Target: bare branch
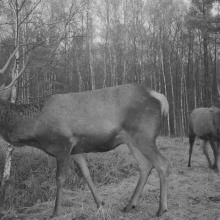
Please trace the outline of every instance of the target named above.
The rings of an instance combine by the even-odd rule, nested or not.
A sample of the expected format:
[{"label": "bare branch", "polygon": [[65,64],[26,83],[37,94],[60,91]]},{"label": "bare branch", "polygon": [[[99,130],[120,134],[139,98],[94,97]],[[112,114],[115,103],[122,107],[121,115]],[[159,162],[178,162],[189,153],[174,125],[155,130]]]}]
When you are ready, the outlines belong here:
[{"label": "bare branch", "polygon": [[34,10],[39,4],[41,1],[42,0],[39,0],[30,10],[22,20],[20,21],[19,26],[24,23],[24,21],[28,19],[28,18]]},{"label": "bare branch", "polygon": [[26,1],[27,0],[23,0],[18,10],[19,13],[22,9]]},{"label": "bare branch", "polygon": [[[49,59],[54,55],[56,51],[59,47],[60,43],[66,38],[66,29],[67,27],[70,23],[73,18],[81,9],[85,7],[86,3],[86,0],[82,2],[80,6],[73,11],[74,7],[73,1],[72,3],[69,10],[69,14],[67,18],[65,19],[64,28],[63,26],[63,31],[61,32],[62,34],[58,39],[56,47],[51,51],[51,55],[48,57]],[[47,63],[44,65],[48,65],[48,61]]]}]

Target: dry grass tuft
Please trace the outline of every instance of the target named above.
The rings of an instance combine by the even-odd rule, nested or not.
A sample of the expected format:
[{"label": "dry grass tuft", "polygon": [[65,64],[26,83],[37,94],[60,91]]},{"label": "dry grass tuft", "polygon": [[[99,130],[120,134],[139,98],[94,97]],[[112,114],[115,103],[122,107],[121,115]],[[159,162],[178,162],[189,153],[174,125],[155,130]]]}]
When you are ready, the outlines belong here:
[{"label": "dry grass tuft", "polygon": [[101,206],[97,211],[96,214],[97,220],[112,220],[111,216],[113,215],[111,215],[112,211],[110,208],[105,208]]}]

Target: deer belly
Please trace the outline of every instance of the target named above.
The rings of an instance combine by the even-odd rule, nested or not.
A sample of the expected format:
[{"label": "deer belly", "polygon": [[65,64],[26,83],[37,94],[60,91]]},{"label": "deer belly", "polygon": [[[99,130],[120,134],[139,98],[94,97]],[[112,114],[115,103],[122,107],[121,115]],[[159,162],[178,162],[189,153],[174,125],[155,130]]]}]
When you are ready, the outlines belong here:
[{"label": "deer belly", "polygon": [[79,140],[75,147],[74,146],[71,153],[74,154],[81,153],[100,152],[104,152],[109,151],[115,148],[114,141],[116,134],[116,132],[112,132],[111,134],[104,134],[100,133],[100,135],[92,136],[84,136],[78,139]]}]

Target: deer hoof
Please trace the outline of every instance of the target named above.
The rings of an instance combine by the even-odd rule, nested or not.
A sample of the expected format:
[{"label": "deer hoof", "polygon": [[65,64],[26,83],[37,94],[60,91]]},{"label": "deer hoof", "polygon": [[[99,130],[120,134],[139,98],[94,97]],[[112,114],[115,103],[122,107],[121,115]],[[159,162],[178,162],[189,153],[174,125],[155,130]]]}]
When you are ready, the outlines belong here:
[{"label": "deer hoof", "polygon": [[49,216],[49,219],[51,219],[60,215],[60,211],[56,210],[52,211],[54,212]]},{"label": "deer hoof", "polygon": [[214,164],[211,168],[216,172],[218,172],[218,166]]},{"label": "deer hoof", "polygon": [[164,210],[160,208],[159,207],[159,211],[158,209],[156,216],[158,217],[161,216],[166,212],[169,210],[165,209]]},{"label": "deer hoof", "polygon": [[128,204],[123,210],[123,212],[127,212],[132,210],[136,208],[136,205]]},{"label": "deer hoof", "polygon": [[53,215],[52,213],[49,217],[49,220],[53,219],[55,217],[59,215],[53,213]]}]

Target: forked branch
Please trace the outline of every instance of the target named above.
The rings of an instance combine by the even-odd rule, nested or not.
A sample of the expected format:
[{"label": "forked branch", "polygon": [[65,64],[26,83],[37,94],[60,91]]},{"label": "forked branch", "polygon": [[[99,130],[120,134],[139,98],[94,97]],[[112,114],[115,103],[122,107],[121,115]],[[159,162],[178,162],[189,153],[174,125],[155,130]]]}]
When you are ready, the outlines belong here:
[{"label": "forked branch", "polygon": [[12,79],[11,83],[9,85],[5,86],[2,85],[0,88],[0,98],[3,100],[8,100],[10,98],[11,94],[12,87],[15,83],[18,78],[22,75],[26,68],[29,62],[29,56],[28,56],[24,65],[18,74],[14,79]]},{"label": "forked branch", "polygon": [[28,56],[24,65],[16,77],[13,79],[12,80],[10,84],[3,89],[7,89],[13,86],[18,78],[22,75],[26,68],[29,62],[29,56]]},{"label": "forked branch", "polygon": [[18,45],[8,59],[6,63],[3,67],[4,68],[0,69],[0,74],[4,74],[4,73],[8,67],[10,63],[18,49]]}]

